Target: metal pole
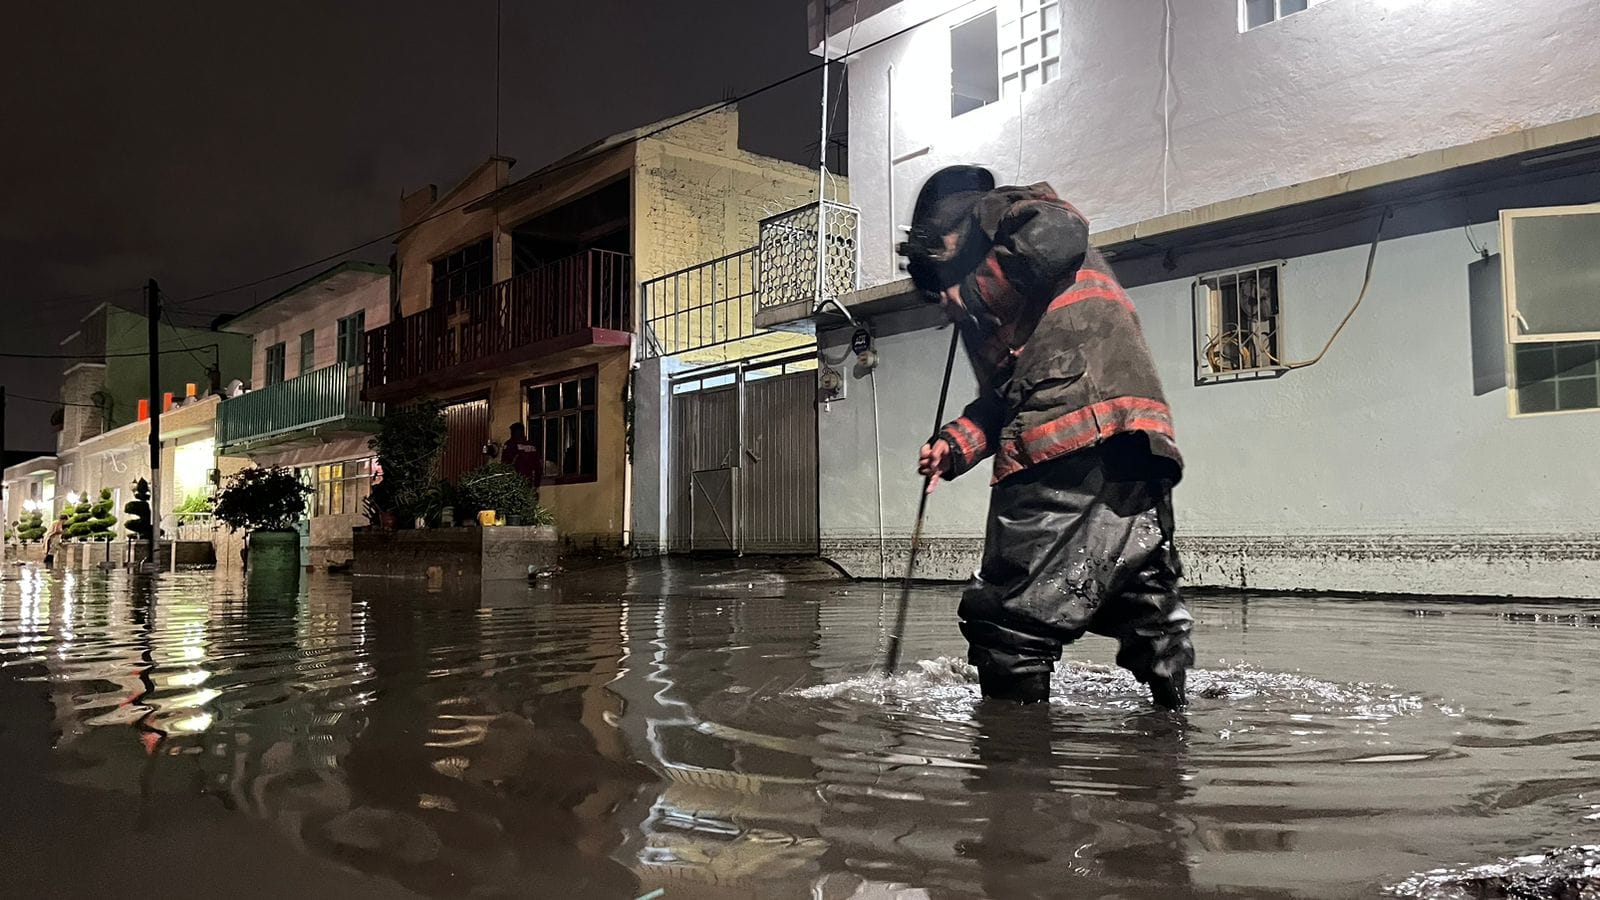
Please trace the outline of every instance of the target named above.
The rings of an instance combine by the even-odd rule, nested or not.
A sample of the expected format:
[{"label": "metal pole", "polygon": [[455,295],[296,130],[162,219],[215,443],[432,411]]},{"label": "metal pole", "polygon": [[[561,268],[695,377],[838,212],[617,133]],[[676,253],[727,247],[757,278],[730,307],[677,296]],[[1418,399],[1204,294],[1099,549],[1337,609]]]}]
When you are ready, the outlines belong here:
[{"label": "metal pole", "polygon": [[[892,675],[898,664],[908,612],[909,599],[916,560],[920,544],[928,498],[932,485],[933,475],[925,476],[908,557],[907,572],[902,589],[895,629],[889,636],[889,644],[884,667],[885,676]],[[937,438],[939,430],[944,424],[944,413],[953,366],[959,339],[959,330],[952,325],[952,336],[932,434],[930,441]]]},{"label": "metal pole", "polygon": [[827,160],[829,117],[830,62],[827,43],[829,39],[827,2],[823,2],[823,64],[821,72],[821,116],[819,150],[819,171],[817,201],[817,244],[816,297],[813,308],[820,311],[826,299],[826,233],[827,229],[826,210]]},{"label": "metal pole", "polygon": [[161,314],[160,291],[156,280],[152,278],[147,283],[147,326],[149,385],[149,444],[151,479],[150,511],[152,527],[147,561],[153,570],[158,564],[161,528],[160,506],[161,490],[161,453],[160,420],[162,401],[160,373],[159,322]]}]

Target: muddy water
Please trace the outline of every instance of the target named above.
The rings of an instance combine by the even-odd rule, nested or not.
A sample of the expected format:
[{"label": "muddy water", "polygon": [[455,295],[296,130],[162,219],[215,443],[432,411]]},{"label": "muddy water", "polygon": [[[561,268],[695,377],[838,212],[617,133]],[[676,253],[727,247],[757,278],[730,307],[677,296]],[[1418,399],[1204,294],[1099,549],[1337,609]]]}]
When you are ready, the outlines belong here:
[{"label": "muddy water", "polygon": [[[1371,896],[1439,867],[1477,865],[1600,839],[1600,605],[1427,604],[1340,600],[1214,598],[1200,601],[1195,705],[1184,718],[1152,712],[1132,681],[1108,666],[1113,647],[1099,640],[1076,647],[1050,708],[992,710],[976,704],[947,590],[918,591],[902,674],[888,681],[872,675],[896,596],[791,570],[762,576],[712,567],[646,567],[464,597],[317,579],[295,596],[254,596],[214,575],[171,575],[158,582],[8,569],[0,590],[0,894],[72,896],[138,890],[173,896],[447,896],[688,897]],[[1448,887],[1413,879],[1405,889],[1449,897]]]}]

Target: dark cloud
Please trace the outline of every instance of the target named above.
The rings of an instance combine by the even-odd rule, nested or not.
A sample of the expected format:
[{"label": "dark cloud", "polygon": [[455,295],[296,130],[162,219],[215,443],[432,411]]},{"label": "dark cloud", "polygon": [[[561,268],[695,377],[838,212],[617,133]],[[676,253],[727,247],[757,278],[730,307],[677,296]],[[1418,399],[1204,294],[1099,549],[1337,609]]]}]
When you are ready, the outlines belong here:
[{"label": "dark cloud", "polygon": [[[48,352],[95,303],[89,299],[41,305],[40,300],[112,291],[158,276],[169,295],[183,297],[259,278],[393,229],[399,193],[425,183],[449,184],[494,149],[494,4],[488,0],[342,0],[335,2],[218,3],[212,2],[11,4],[7,48],[0,65],[0,166],[9,188],[0,208],[0,301],[8,323],[0,332],[0,351]],[[814,63],[805,51],[804,4],[798,0],[691,0],[687,2],[504,0],[501,147],[525,171],[593,139],[756,87]],[[747,147],[801,160],[815,143],[817,81],[812,77],[743,104]],[[0,360],[0,378],[15,393],[52,397],[58,384],[59,362]],[[47,407],[15,402],[9,410],[9,446],[52,447]],[[240,308],[284,285],[276,283],[205,302],[207,310]],[[385,260],[389,246],[380,242],[362,255]]]}]

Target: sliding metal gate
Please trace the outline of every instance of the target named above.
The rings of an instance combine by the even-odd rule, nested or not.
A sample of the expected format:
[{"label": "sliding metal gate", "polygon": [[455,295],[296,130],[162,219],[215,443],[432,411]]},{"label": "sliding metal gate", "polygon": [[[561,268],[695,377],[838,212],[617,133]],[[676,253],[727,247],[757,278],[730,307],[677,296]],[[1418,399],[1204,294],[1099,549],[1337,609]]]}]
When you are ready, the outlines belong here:
[{"label": "sliding metal gate", "polygon": [[818,552],[818,521],[815,357],[809,353],[756,364],[738,364],[680,374],[672,380],[669,533],[668,548],[677,552],[726,552],[772,554],[814,554]]}]

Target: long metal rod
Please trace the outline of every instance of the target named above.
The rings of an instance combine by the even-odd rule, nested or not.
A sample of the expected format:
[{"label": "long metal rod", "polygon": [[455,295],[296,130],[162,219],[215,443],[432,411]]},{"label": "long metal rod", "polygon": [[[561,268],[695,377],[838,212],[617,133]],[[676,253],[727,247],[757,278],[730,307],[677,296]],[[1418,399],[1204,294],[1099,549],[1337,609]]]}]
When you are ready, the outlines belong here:
[{"label": "long metal rod", "polygon": [[[903,638],[907,623],[908,608],[916,561],[919,550],[927,505],[933,478],[931,474],[924,478],[908,557],[907,572],[902,588],[895,628],[890,634],[884,668],[885,676],[892,675],[898,666]],[[937,437],[939,430],[944,424],[945,409],[954,362],[959,341],[959,330],[952,325],[952,335],[930,442]]]}]

